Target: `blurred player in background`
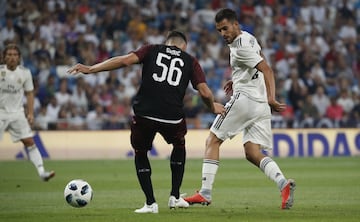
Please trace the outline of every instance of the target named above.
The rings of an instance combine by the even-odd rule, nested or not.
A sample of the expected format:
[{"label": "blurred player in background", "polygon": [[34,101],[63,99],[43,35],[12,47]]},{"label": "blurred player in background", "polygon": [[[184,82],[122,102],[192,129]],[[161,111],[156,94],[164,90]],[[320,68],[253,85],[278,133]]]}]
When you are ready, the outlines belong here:
[{"label": "blurred player in background", "polygon": [[[34,99],[33,89],[34,89],[32,77],[30,70],[20,65],[21,53],[17,45],[13,44],[8,44],[3,51],[3,60],[5,64],[0,65],[0,140],[7,129],[11,135],[13,142],[21,141],[24,145],[29,159],[35,166],[41,179],[46,182],[55,175],[54,171],[47,172],[44,168],[42,157],[33,139],[33,135],[31,127],[34,121],[34,113],[33,109]],[[24,92],[26,96],[26,111],[24,111],[23,102]]]},{"label": "blurred player in background", "polygon": [[273,71],[265,60],[261,52],[261,48],[254,36],[240,29],[235,11],[228,9],[222,9],[216,14],[215,21],[216,28],[230,48],[230,63],[232,70],[232,79],[226,83],[224,89],[227,94],[232,96],[229,102],[225,105],[226,111],[226,115],[218,115],[211,126],[210,134],[206,142],[206,146],[202,169],[202,186],[199,192],[191,196],[184,199],[191,204],[199,203],[207,205],[211,203],[211,193],[219,163],[219,152],[220,146],[226,139],[234,137],[242,131],[243,133],[243,142],[246,158],[249,161],[259,168],[272,180],[276,183],[281,193],[282,199],[281,209],[289,209],[293,204],[293,198],[295,187],[295,181],[291,179],[287,180],[274,160],[262,153],[262,149],[272,149],[271,116],[271,108],[275,111],[282,111],[286,106],[275,99],[275,84]]},{"label": "blurred player in background", "polygon": [[197,60],[185,52],[187,41],[183,33],[175,31],[171,31],[168,35],[165,44],[153,45],[144,45],[139,49],[126,55],[113,57],[103,62],[90,66],[78,64],[71,68],[68,72],[76,74],[80,72],[85,74],[111,70],[128,66],[135,64],[142,64],[142,78],[140,87],[133,101],[133,109],[135,114],[131,126],[131,143],[135,153],[135,166],[138,179],[142,189],[146,197],[145,205],[141,208],[134,211],[137,213],[158,213],[158,206],[154,196],[151,176],[152,172],[150,163],[147,154],[151,147],[156,133],[160,133],[168,144],[172,144],[173,147],[170,158],[170,165],[172,177],[172,186],[168,206],[171,208],[185,208],[190,205],[180,197],[180,187],[182,183],[184,172],[186,155],[185,144],[185,137],[187,129],[183,107],[183,101],[186,90],[190,82],[199,93],[204,102],[211,111],[217,114],[223,114],[225,110],[222,104],[214,103],[214,97],[206,82],[204,73]]}]

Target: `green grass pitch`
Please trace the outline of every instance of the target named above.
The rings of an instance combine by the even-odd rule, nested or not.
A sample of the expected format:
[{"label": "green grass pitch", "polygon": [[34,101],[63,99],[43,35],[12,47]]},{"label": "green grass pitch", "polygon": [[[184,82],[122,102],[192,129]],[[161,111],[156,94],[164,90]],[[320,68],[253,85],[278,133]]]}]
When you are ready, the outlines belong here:
[{"label": "green grass pitch", "polygon": [[[294,178],[297,183],[294,208],[287,210],[280,210],[280,195],[275,184],[264,176],[262,172],[244,159],[225,159],[221,160],[213,192],[213,203],[208,206],[194,205],[187,209],[181,209],[171,210],[166,207],[170,188],[170,173],[168,160],[151,159],[153,173],[152,177],[156,199],[160,207],[159,214],[152,214],[140,215],[133,213],[134,209],[142,207],[145,200],[136,178],[133,160],[121,160],[45,161],[46,168],[56,170],[56,177],[47,183],[40,181],[31,163],[27,161],[0,161],[0,221],[39,222],[43,221],[66,222],[74,221],[101,222],[121,221],[130,222],[154,221],[159,222],[189,222],[232,221],[236,222],[257,221],[302,221],[306,222],[335,221],[360,221],[360,157],[339,157],[335,158],[283,158],[275,159],[287,177]],[[84,208],[72,208],[64,201],[63,190],[69,180],[80,178],[87,180],[91,185],[94,191],[94,197],[91,203]],[[200,187],[202,159],[188,159],[181,192],[191,194]]]}]

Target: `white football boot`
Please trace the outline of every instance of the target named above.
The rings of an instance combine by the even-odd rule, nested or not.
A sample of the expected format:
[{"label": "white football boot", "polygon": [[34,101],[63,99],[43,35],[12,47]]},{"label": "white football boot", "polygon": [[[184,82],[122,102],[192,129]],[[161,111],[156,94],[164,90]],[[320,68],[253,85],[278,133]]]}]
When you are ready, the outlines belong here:
[{"label": "white football boot", "polygon": [[137,213],[158,213],[158,204],[156,203],[154,203],[150,205],[148,205],[145,203],[143,207],[135,210],[134,212]]},{"label": "white football boot", "polygon": [[45,172],[40,176],[42,180],[46,182],[55,176],[55,172],[54,171],[50,171],[50,172],[47,171]]},{"label": "white football boot", "polygon": [[180,198],[178,199],[177,200],[175,196],[170,196],[169,198],[168,205],[170,209],[179,208],[187,208],[189,207],[189,203],[185,201],[182,197],[178,197]]}]

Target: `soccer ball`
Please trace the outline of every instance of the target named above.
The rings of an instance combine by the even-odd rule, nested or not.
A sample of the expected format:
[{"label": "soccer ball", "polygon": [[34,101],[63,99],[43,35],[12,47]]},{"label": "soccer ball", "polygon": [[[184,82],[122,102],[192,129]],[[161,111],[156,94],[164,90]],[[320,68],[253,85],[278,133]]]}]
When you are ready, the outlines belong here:
[{"label": "soccer ball", "polygon": [[89,183],[84,180],[80,179],[77,179],[70,181],[66,186],[64,190],[64,197],[67,203],[73,207],[79,208],[84,207],[89,204],[92,199],[93,195],[93,191]]}]

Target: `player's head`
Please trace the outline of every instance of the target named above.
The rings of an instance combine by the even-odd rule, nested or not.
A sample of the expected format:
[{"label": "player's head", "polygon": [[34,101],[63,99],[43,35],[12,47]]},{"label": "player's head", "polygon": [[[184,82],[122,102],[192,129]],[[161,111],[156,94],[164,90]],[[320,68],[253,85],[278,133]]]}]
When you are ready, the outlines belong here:
[{"label": "player's head", "polygon": [[215,17],[215,24],[216,28],[221,35],[228,44],[229,44],[241,33],[239,25],[237,18],[236,12],[232,9],[224,8],[217,12],[217,13]]},{"label": "player's head", "polygon": [[166,39],[165,44],[168,45],[174,45],[181,49],[185,51],[187,45],[187,41],[186,37],[182,32],[176,31],[170,31],[167,36]]},{"label": "player's head", "polygon": [[10,43],[6,45],[4,50],[3,53],[3,59],[4,63],[9,67],[7,68],[15,68],[20,64],[21,52],[19,48],[16,44]]}]

